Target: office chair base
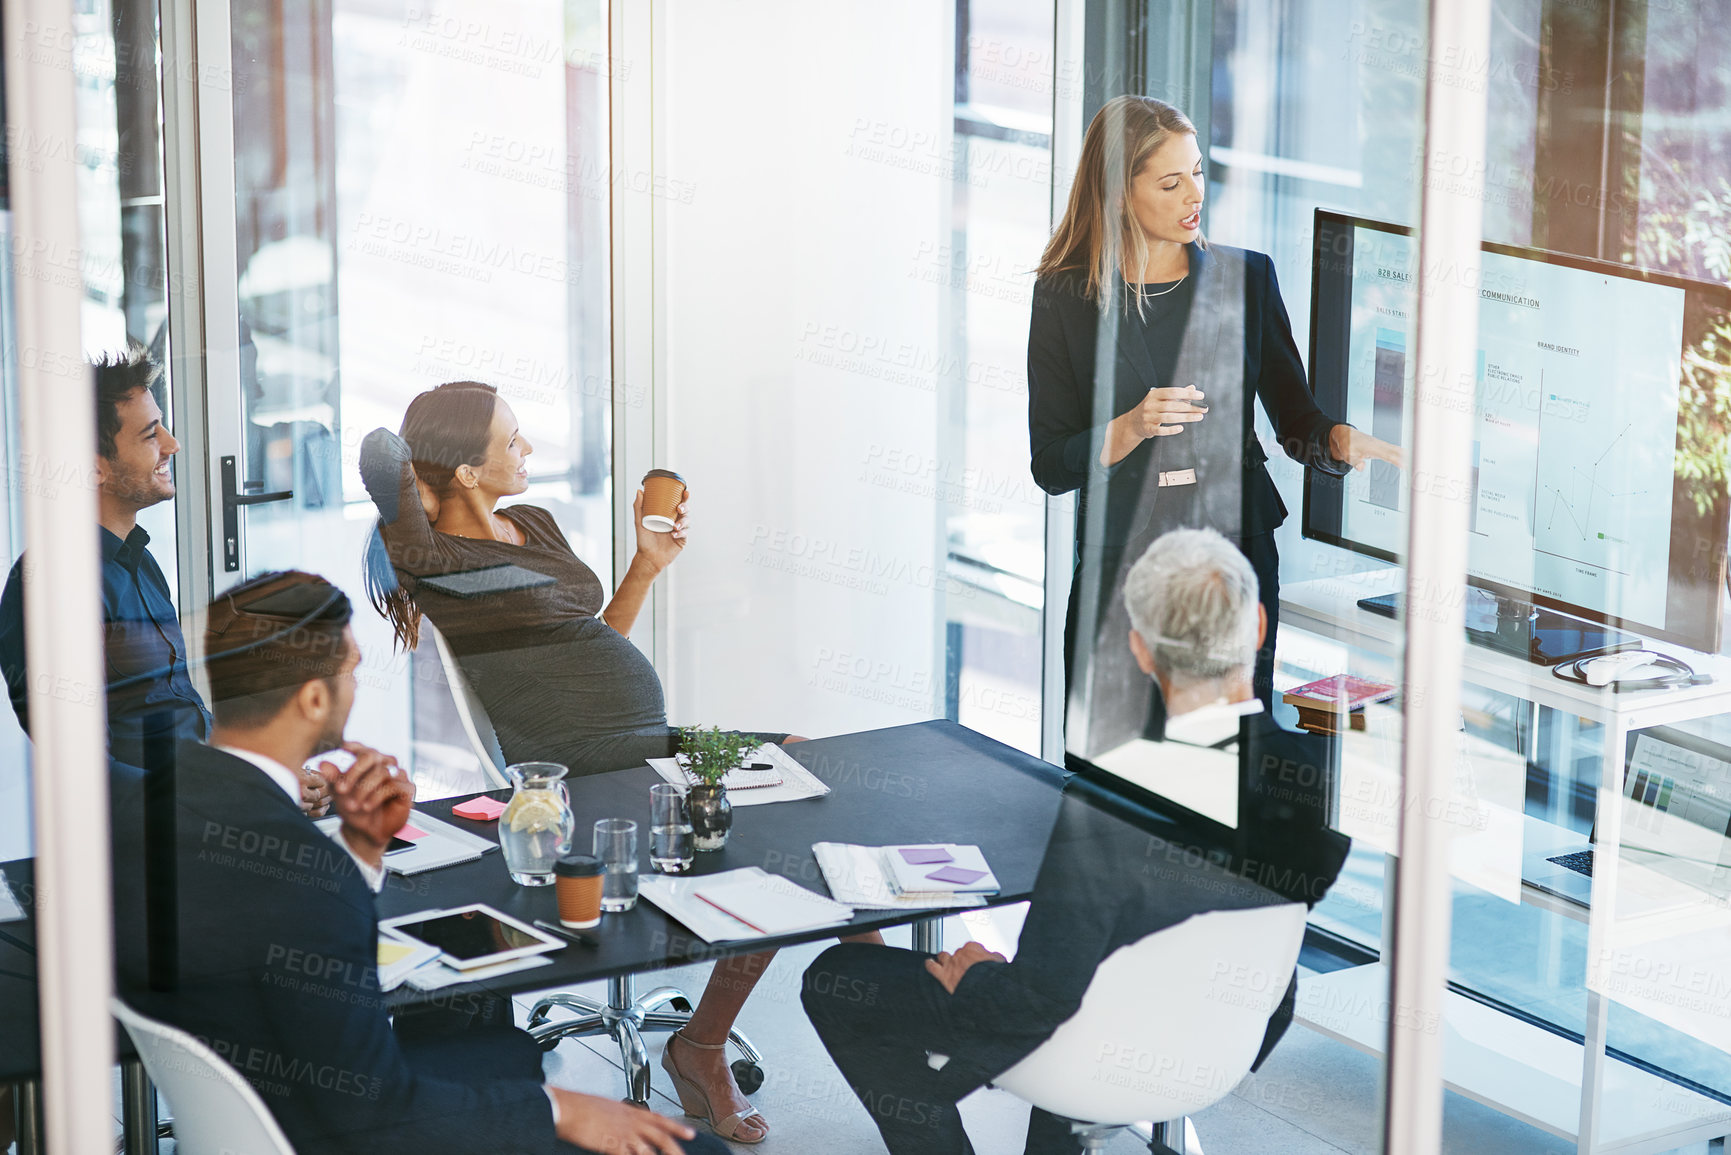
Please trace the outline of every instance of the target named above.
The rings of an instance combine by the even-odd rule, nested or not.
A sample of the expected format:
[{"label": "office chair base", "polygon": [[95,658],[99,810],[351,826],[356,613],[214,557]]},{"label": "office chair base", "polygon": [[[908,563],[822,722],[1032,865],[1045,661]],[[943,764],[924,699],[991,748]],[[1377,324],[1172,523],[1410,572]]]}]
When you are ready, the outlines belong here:
[{"label": "office chair base", "polygon": [[[627,1084],[627,1101],[648,1106],[651,1085],[650,1064],[641,1035],[644,1030],[675,1031],[686,1025],[692,1014],[692,1005],[683,991],[673,987],[657,987],[639,998],[634,995],[634,979],[628,975],[608,979],[609,1002],[604,1005],[580,995],[561,993],[544,996],[532,1007],[526,1030],[546,1050],[552,1050],[563,1038],[608,1035],[619,1045]],[[731,1067],[742,1092],[748,1095],[762,1085],[761,1055],[743,1034],[733,1029],[728,1037],[743,1057]],[[551,1022],[547,1014],[556,1005],[580,1012],[575,1018]]]},{"label": "office chair base", "polygon": [[1138,1137],[1146,1139],[1151,1155],[1204,1155],[1194,1126],[1186,1116],[1166,1123],[1159,1123],[1148,1126],[1138,1125],[1133,1128]]},{"label": "office chair base", "polygon": [[1203,1155],[1194,1127],[1186,1117],[1168,1122],[1152,1124],[1100,1124],[1071,1120],[1070,1125],[1072,1134],[1084,1152],[1105,1151],[1114,1135],[1127,1129],[1147,1144],[1151,1155]]}]

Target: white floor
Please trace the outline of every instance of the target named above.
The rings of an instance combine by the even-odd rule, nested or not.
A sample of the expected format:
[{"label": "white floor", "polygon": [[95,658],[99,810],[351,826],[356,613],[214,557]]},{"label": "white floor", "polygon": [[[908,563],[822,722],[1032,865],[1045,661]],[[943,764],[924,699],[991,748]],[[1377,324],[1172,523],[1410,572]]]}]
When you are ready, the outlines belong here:
[{"label": "white floor", "polygon": [[[1373,1155],[1379,1152],[1379,1064],[1371,1058],[1302,1029],[1293,1029],[1258,1074],[1243,1082],[1226,1101],[1194,1118],[1200,1142],[1209,1155],[1334,1155],[1338,1152]],[[766,1082],[752,1100],[770,1122],[770,1136],[754,1149],[765,1155],[853,1155],[884,1151],[871,1119],[834,1069],[797,1001],[800,974],[821,946],[782,951],[744,1008],[739,1026],[765,1054]],[[1452,1094],[1446,1107],[1447,1150],[1483,1155],[1548,1155],[1573,1151],[1573,1146]],[[1006,1092],[984,1089],[961,1105],[975,1148],[982,1155],[1014,1155],[1022,1150],[1028,1107]],[[623,1093],[617,1051],[604,1039],[566,1041],[548,1062],[549,1078],[558,1085],[601,1093]],[[708,967],[700,966],[657,974],[654,984],[671,983],[695,994],[701,991]],[[681,1113],[656,1065],[655,1107],[669,1114]],[[1115,1155],[1145,1153],[1147,1148],[1125,1133],[1107,1149]],[[649,1040],[657,1064],[665,1035]]]},{"label": "white floor", "polygon": [[[1261,1070],[1246,1080],[1224,1101],[1193,1119],[1207,1155],[1379,1155],[1380,1062],[1295,1026]],[[819,944],[782,951],[745,1007],[739,1026],[765,1054],[766,1083],[752,1099],[771,1124],[770,1136],[752,1150],[768,1155],[865,1155],[884,1151],[873,1124],[833,1067],[805,1017],[798,999],[799,975],[823,946]],[[1562,1155],[1575,1147],[1462,1097],[1446,1095],[1444,1151],[1486,1155]],[[546,1060],[546,1073],[554,1085],[605,1095],[624,1095],[617,1049],[606,1039],[566,1040]],[[961,1106],[975,1147],[983,1155],[1016,1155],[1021,1152],[1028,1107],[1005,1092],[984,1089]],[[654,1108],[668,1115],[682,1114],[658,1065],[665,1034],[648,1036],[655,1079]],[[676,984],[694,996],[701,992],[709,967],[703,965],[660,972],[644,979],[647,985]],[[1116,1155],[1136,1155],[1147,1150],[1127,1133],[1107,1149]],[[519,998],[519,1015],[525,1017],[533,994]],[[581,991],[604,999],[603,983]],[[1683,1150],[1689,1155],[1707,1155],[1704,1144]],[[889,933],[890,942],[905,941],[905,931]],[[173,1153],[172,1141],[163,1142],[163,1152]],[[959,927],[949,936],[960,942]]]}]

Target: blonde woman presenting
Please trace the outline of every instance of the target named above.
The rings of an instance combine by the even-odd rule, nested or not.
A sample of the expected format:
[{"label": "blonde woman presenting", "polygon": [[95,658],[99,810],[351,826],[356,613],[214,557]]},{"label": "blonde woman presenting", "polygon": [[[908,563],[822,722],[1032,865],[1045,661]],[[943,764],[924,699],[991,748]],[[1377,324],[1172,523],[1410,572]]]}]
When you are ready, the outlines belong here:
[{"label": "blonde woman presenting", "polygon": [[1034,293],[1028,353],[1031,469],[1037,484],[1053,495],[1079,490],[1074,581],[1066,626],[1066,666],[1073,700],[1088,709],[1069,713],[1069,748],[1086,758],[1141,735],[1150,720],[1151,686],[1123,661],[1122,581],[1129,564],[1162,532],[1185,527],[1215,529],[1239,546],[1256,569],[1269,625],[1254,677],[1258,697],[1270,704],[1280,574],[1273,532],[1287,516],[1253,427],[1253,406],[1259,398],[1284,452],[1311,468],[1338,476],[1375,458],[1401,466],[1401,450],[1322,413],[1313,397],[1268,255],[1205,242],[1201,230],[1205,169],[1193,126],[1180,110],[1153,98],[1125,96],[1108,101],[1089,126],[1065,214],[1041,257]]}]

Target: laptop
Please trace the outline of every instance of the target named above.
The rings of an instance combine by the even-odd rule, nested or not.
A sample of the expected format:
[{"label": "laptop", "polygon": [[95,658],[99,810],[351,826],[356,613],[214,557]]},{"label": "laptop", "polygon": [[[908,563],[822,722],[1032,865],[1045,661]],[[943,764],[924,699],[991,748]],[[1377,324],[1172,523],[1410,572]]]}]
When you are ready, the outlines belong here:
[{"label": "laptop", "polygon": [[[1623,820],[1618,914],[1653,913],[1731,894],[1731,747],[1665,727],[1656,727],[1629,734],[1624,775]],[[1595,849],[1592,843],[1551,824],[1528,817],[1523,862],[1523,881],[1550,895],[1584,907],[1590,902]]]}]

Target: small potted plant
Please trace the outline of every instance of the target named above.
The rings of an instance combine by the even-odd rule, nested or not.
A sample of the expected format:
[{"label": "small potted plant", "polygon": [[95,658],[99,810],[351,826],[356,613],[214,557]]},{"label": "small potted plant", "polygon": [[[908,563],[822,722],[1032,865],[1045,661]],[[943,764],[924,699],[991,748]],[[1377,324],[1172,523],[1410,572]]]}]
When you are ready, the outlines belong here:
[{"label": "small potted plant", "polygon": [[726,774],[742,765],[758,742],[751,736],[724,731],[717,727],[682,727],[678,762],[692,781],[687,794],[695,848],[699,851],[719,850],[725,845],[732,822],[732,808],[723,780]]}]

